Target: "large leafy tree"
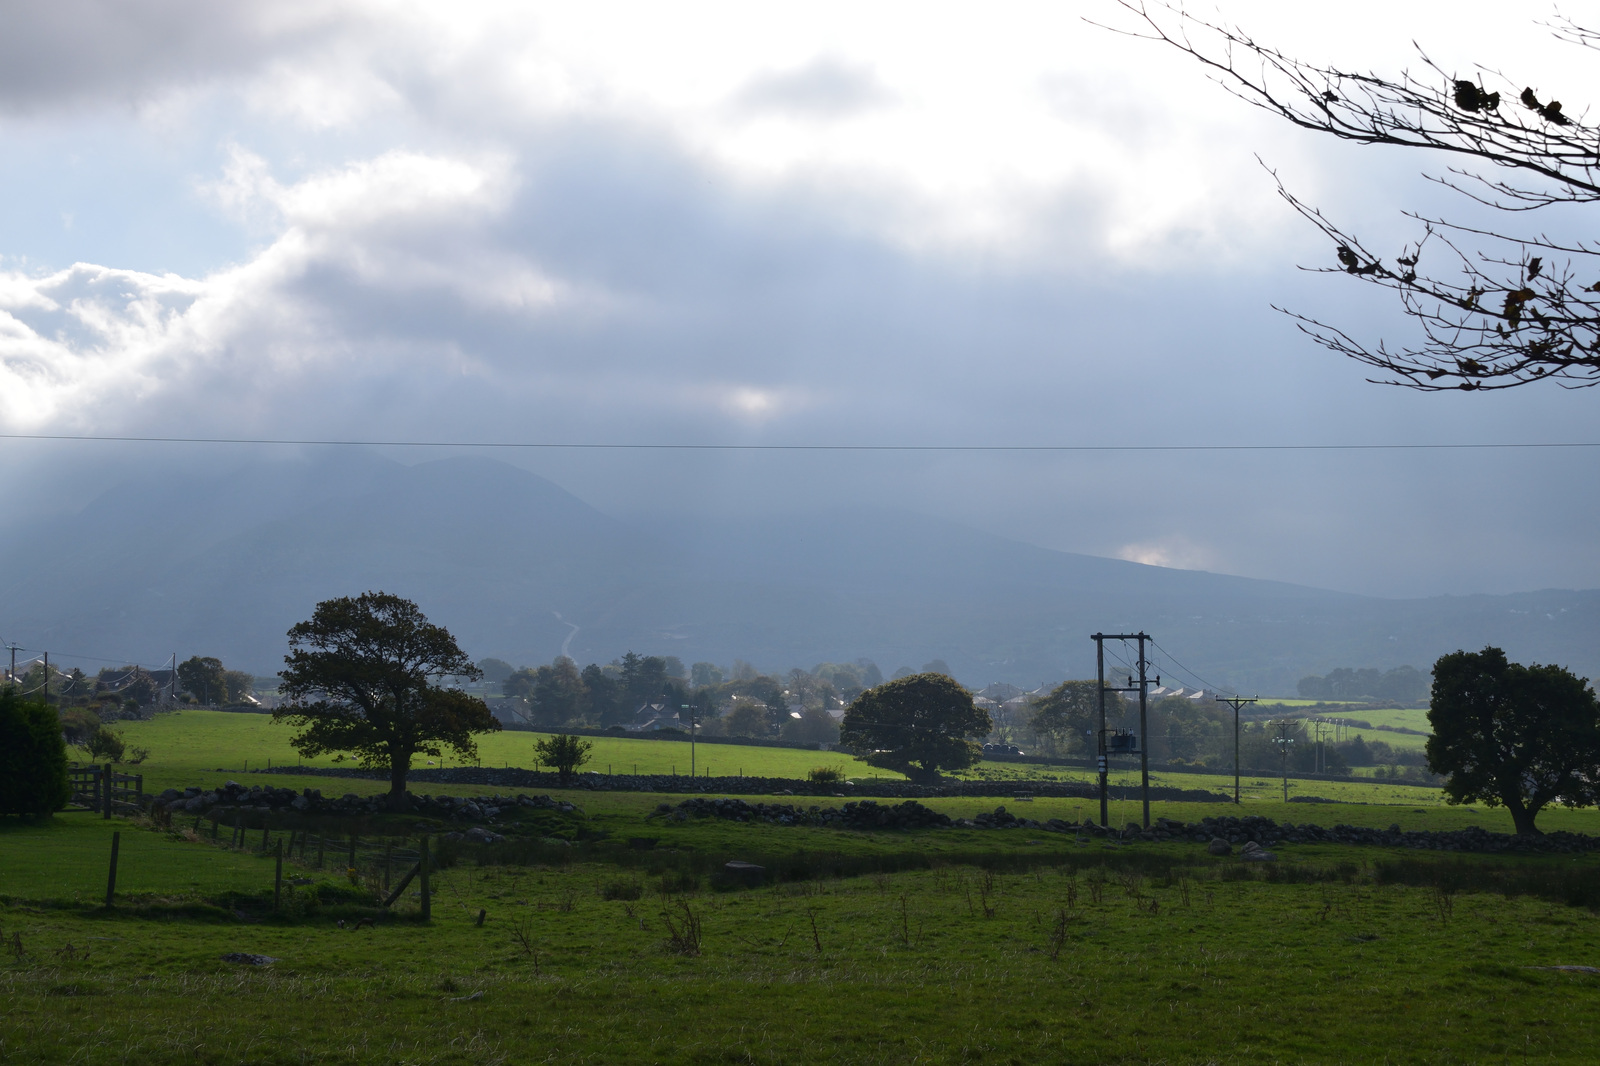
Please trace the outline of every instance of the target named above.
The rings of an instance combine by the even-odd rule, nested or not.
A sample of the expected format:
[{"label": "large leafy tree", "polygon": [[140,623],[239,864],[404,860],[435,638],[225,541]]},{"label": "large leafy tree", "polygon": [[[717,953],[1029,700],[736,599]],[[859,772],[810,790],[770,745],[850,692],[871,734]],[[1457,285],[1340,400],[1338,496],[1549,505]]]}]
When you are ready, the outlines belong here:
[{"label": "large leafy tree", "polygon": [[402,809],[412,759],[418,755],[439,756],[447,746],[461,759],[476,756],[475,735],[500,729],[483,701],[441,684],[445,677],[478,678],[480,672],[445,628],[430,623],[413,602],[381,591],[319,602],[311,619],[291,628],[281,691],[286,700],[273,716],[301,728],[291,744],[309,758],[329,752],[354,755],[362,765],[389,771],[391,807]]},{"label": "large leafy tree", "polygon": [[1508,808],[1518,834],[1536,835],[1535,818],[1549,803],[1578,807],[1595,802],[1600,780],[1600,703],[1586,683],[1562,667],[1510,663],[1501,649],[1487,647],[1479,653],[1461,651],[1443,656],[1435,663],[1429,719],[1433,732],[1425,748],[1431,770],[1448,776],[1444,787],[1451,803],[1479,802]]},{"label": "large leafy tree", "polygon": [[581,675],[573,660],[561,655],[551,665],[516,670],[503,681],[502,689],[512,700],[513,710],[529,724],[540,729],[558,729],[581,723],[587,714],[587,692]]},{"label": "large leafy tree", "polygon": [[[1069,680],[1063,682],[1035,703],[1031,726],[1040,738],[1068,752],[1089,753],[1094,747],[1091,740],[1097,719],[1099,704],[1099,687],[1096,681]],[[1114,715],[1120,710],[1119,695],[1108,695],[1108,713]]]},{"label": "large leafy tree", "polygon": [[940,771],[965,769],[981,760],[981,747],[970,738],[986,736],[994,727],[988,712],[975,706],[971,694],[950,677],[941,673],[925,673],[906,676],[861,693],[845,712],[839,742],[870,765],[901,772],[917,782],[937,781]]},{"label": "large leafy tree", "polygon": [[[1600,385],[1600,246],[1581,236],[1563,237],[1538,228],[1537,213],[1563,213],[1563,206],[1600,204],[1600,129],[1550,94],[1553,87],[1514,81],[1481,67],[1452,72],[1421,53],[1419,72],[1394,76],[1306,62],[1256,40],[1242,29],[1204,21],[1171,4],[1141,0],[1115,0],[1138,20],[1130,32],[1172,45],[1200,62],[1217,82],[1242,100],[1303,128],[1357,143],[1420,149],[1449,161],[1448,173],[1436,179],[1475,205],[1503,213],[1497,221],[1462,223],[1414,214],[1421,235],[1385,256],[1279,184],[1281,194],[1332,244],[1335,262],[1318,269],[1391,291],[1420,330],[1418,339],[1398,347],[1360,340],[1336,326],[1295,314],[1302,328],[1322,345],[1378,370],[1378,381],[1428,391],[1502,389],[1550,379],[1570,388]],[[1555,24],[1555,36],[1581,48],[1600,48],[1600,32],[1563,19]],[[1566,225],[1564,213],[1549,221]]]},{"label": "large leafy tree", "polygon": [[213,705],[228,701],[230,695],[227,674],[222,662],[214,657],[200,657],[196,656],[177,665],[178,682],[202,704]]}]

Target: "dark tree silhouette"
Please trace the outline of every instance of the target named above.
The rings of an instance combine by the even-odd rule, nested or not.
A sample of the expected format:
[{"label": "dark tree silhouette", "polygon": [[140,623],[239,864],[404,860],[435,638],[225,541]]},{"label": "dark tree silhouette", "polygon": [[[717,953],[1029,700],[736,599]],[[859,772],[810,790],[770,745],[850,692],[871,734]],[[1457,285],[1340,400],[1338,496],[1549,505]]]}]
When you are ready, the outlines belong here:
[{"label": "dark tree silhouette", "polygon": [[[1170,44],[1204,65],[1214,79],[1238,98],[1303,128],[1362,144],[1382,144],[1439,152],[1454,163],[1438,181],[1476,203],[1517,217],[1556,205],[1600,202],[1600,129],[1570,115],[1563,103],[1481,67],[1472,74],[1450,73],[1419,50],[1422,75],[1403,71],[1393,78],[1303,62],[1259,42],[1238,28],[1204,21],[1166,3],[1114,0],[1138,21],[1129,34]],[[1327,348],[1378,369],[1377,382],[1428,391],[1505,389],[1547,379],[1572,388],[1600,385],[1600,245],[1578,238],[1465,225],[1411,213],[1422,234],[1387,260],[1278,182],[1279,194],[1332,241],[1337,264],[1314,268],[1393,291],[1421,332],[1421,343],[1396,348],[1360,341],[1336,326],[1288,311],[1306,333]],[[1577,47],[1600,48],[1600,33],[1564,19],[1555,26],[1556,36]]]},{"label": "dark tree silhouette", "polygon": [[501,728],[482,701],[437,683],[447,676],[477,679],[480,672],[445,628],[431,624],[413,602],[382,592],[367,592],[356,598],[344,597],[318,603],[312,619],[289,630],[290,647],[280,691],[287,701],[273,716],[303,728],[290,743],[309,758],[328,752],[352,753],[365,766],[387,769],[390,775],[389,803],[394,810],[404,808],[407,776],[414,755],[438,756],[446,746],[465,759],[477,754],[473,735]]},{"label": "dark tree silhouette", "polygon": [[900,772],[917,781],[936,781],[941,770],[961,770],[981,760],[981,748],[969,738],[986,736],[994,727],[988,712],[974,706],[971,694],[945,674],[924,673],[894,680],[862,693],[847,709],[842,724],[840,744],[871,765]]},{"label": "dark tree silhouette", "polygon": [[1551,802],[1578,807],[1595,802],[1600,779],[1600,704],[1584,681],[1561,667],[1509,663],[1502,649],[1487,647],[1480,653],[1457,652],[1443,656],[1435,663],[1429,719],[1433,732],[1425,747],[1432,772],[1448,775],[1444,787],[1451,803],[1479,802],[1508,808],[1518,835],[1537,835],[1535,816]]}]

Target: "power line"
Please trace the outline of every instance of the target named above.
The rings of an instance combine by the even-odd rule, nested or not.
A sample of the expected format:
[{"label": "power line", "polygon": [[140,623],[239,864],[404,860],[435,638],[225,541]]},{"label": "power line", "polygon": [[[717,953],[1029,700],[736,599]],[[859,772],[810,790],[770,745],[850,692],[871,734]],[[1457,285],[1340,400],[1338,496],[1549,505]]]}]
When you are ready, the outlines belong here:
[{"label": "power line", "polygon": [[1206,689],[1214,693],[1221,691],[1221,687],[1215,685],[1203,678],[1180,662],[1169,652],[1151,638],[1151,642],[1161,654],[1174,664],[1182,672],[1188,675],[1191,680],[1198,681]]},{"label": "power line", "polygon": [[562,441],[528,442],[506,441],[313,439],[0,433],[0,439],[39,441],[297,446],[443,448],[469,448],[519,450],[666,451],[732,452],[897,452],[1126,453],[1149,452],[1312,452],[1585,449],[1600,448],[1600,442],[1372,443],[1300,444],[1182,444],[1112,445],[1007,444],[993,445],[957,444],[832,444],[642,443]]}]

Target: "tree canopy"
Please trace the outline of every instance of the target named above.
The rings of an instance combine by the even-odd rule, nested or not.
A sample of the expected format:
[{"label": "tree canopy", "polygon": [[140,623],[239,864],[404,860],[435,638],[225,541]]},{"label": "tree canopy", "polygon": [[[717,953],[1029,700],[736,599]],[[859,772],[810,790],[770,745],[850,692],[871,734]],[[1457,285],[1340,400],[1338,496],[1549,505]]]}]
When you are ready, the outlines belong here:
[{"label": "tree canopy", "polygon": [[[1426,391],[1503,389],[1549,379],[1571,388],[1600,385],[1600,283],[1593,283],[1600,247],[1581,237],[1553,237],[1535,229],[1527,214],[1562,205],[1600,203],[1600,130],[1544,90],[1477,67],[1463,77],[1420,53],[1421,73],[1393,76],[1310,64],[1257,41],[1242,29],[1204,21],[1170,4],[1115,0],[1137,19],[1133,34],[1170,44],[1201,63],[1220,85],[1246,102],[1303,128],[1355,142],[1421,149],[1452,161],[1449,172],[1434,180],[1521,227],[1458,223],[1414,214],[1422,234],[1386,258],[1279,184],[1280,194],[1331,241],[1335,263],[1316,268],[1394,292],[1404,312],[1420,327],[1421,341],[1396,348],[1360,341],[1337,327],[1295,313],[1301,328],[1320,344],[1379,370],[1377,381]],[[1600,47],[1600,32],[1560,19],[1555,36],[1578,47]]]},{"label": "tree canopy", "polygon": [[229,698],[229,689],[227,673],[221,661],[214,657],[200,657],[196,656],[177,665],[178,681],[186,691],[192,694],[200,704],[213,705],[227,702]]},{"label": "tree canopy", "polygon": [[[1099,705],[1099,687],[1096,681],[1069,680],[1063,682],[1034,704],[1034,714],[1030,724],[1038,737],[1049,738],[1050,746],[1073,752],[1087,752],[1094,746],[1089,738],[1095,727]],[[1121,705],[1113,704],[1112,713],[1119,711]],[[1119,696],[1110,696],[1110,700],[1117,700]]]},{"label": "tree canopy", "polygon": [[1442,656],[1435,664],[1429,720],[1433,731],[1426,748],[1430,769],[1447,776],[1444,786],[1450,803],[1479,802],[1508,808],[1518,834],[1536,835],[1535,818],[1551,802],[1574,807],[1595,803],[1600,785],[1600,704],[1586,683],[1562,667],[1510,663],[1502,649],[1487,647],[1480,653],[1458,652]]},{"label": "tree canopy", "polygon": [[10,686],[0,690],[0,813],[30,816],[47,815],[64,806],[71,797],[64,738],[56,710],[42,701],[25,699]]},{"label": "tree canopy", "polygon": [[353,755],[365,766],[387,769],[390,775],[390,804],[401,809],[411,762],[415,755],[439,756],[447,746],[460,758],[476,757],[474,735],[501,728],[482,701],[437,683],[446,676],[474,679],[482,675],[445,628],[430,623],[413,602],[380,591],[319,602],[310,620],[296,625],[288,633],[290,646],[280,690],[286,701],[273,716],[301,728],[291,744],[307,757],[330,752]]},{"label": "tree canopy", "polygon": [[907,676],[862,692],[846,711],[841,728],[840,743],[870,765],[900,772],[917,781],[937,780],[941,770],[960,770],[979,762],[982,748],[969,738],[986,736],[994,727],[988,712],[975,706],[971,694],[946,674],[925,673]]}]

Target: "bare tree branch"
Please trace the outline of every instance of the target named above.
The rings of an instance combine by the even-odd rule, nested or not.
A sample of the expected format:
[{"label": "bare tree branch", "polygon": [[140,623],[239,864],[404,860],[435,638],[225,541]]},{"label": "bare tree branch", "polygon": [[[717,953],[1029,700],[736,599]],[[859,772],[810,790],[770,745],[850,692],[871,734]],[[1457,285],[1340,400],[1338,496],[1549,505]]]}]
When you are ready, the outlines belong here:
[{"label": "bare tree branch", "polygon": [[[1439,182],[1480,205],[1511,213],[1600,201],[1600,129],[1568,114],[1563,104],[1481,68],[1473,79],[1449,75],[1417,47],[1425,78],[1404,71],[1395,79],[1306,63],[1256,41],[1239,29],[1197,19],[1179,7],[1142,0],[1114,0],[1138,22],[1134,29],[1108,29],[1175,47],[1200,63],[1232,95],[1303,128],[1354,142],[1426,149],[1496,168],[1492,173],[1452,166]],[[1279,195],[1334,243],[1337,265],[1311,270],[1343,274],[1397,293],[1404,312],[1420,325],[1422,343],[1394,350],[1381,342],[1371,347],[1332,325],[1286,310],[1307,334],[1330,349],[1380,370],[1374,381],[1427,391],[1503,389],[1549,379],[1572,389],[1600,384],[1600,264],[1587,241],[1518,236],[1411,215],[1423,224],[1423,235],[1387,262],[1278,181]],[[1552,27],[1558,40],[1600,49],[1600,33],[1564,20]],[[1485,86],[1485,73],[1501,81],[1503,89]],[[1584,285],[1579,269],[1595,274],[1595,283]],[[1469,236],[1479,245],[1469,250],[1458,241]]]}]

